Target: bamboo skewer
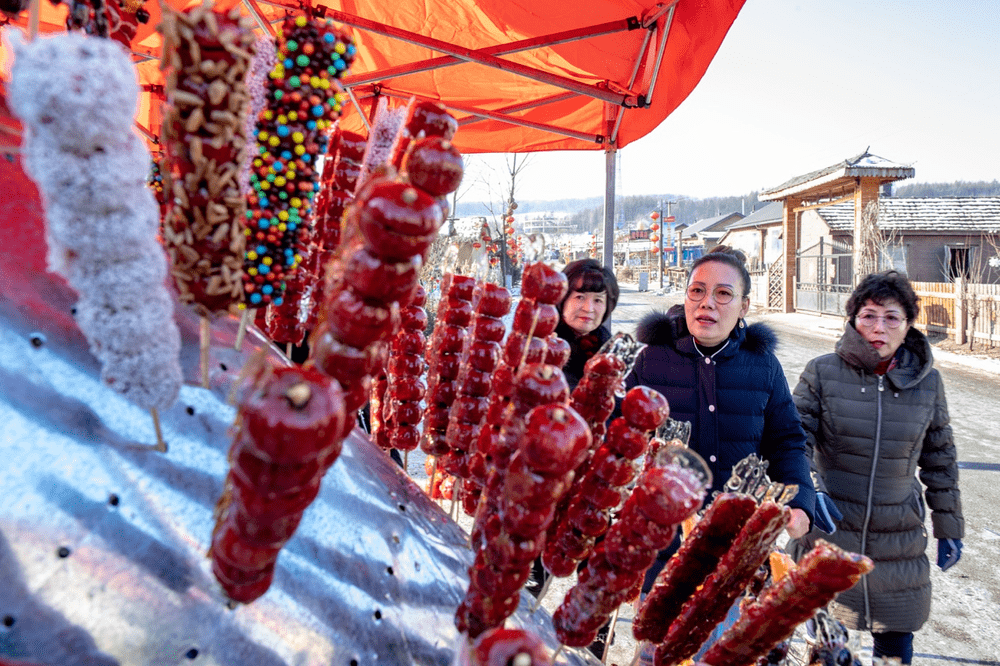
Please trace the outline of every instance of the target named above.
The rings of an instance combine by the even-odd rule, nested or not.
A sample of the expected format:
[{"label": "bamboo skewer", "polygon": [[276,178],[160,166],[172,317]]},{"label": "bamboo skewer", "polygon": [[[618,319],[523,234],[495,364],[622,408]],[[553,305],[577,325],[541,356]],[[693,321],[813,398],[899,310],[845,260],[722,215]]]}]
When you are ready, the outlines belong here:
[{"label": "bamboo skewer", "polygon": [[201,381],[203,388],[210,388],[209,377],[209,357],[211,332],[208,318],[204,316],[200,318],[200,359]]},{"label": "bamboo skewer", "polygon": [[608,633],[601,660],[602,664],[607,664],[608,655],[610,651],[610,647],[613,641],[615,629],[619,614],[620,606],[615,610],[611,619]]},{"label": "bamboo skewer", "polygon": [[241,349],[245,334],[250,321],[252,310],[248,308],[243,310],[240,321],[234,345],[234,348],[238,351]]},{"label": "bamboo skewer", "polygon": [[552,581],[555,577],[550,575],[551,576],[546,577],[541,589],[531,609],[530,613],[533,614],[539,608],[551,585]]},{"label": "bamboo skewer", "polygon": [[404,451],[403,456],[403,465],[404,471],[409,477],[408,464],[408,455],[409,451]]},{"label": "bamboo skewer", "polygon": [[167,452],[167,445],[163,437],[158,412],[158,411],[155,407],[150,409],[150,413],[152,418],[156,435],[157,443],[153,450],[165,453]]}]

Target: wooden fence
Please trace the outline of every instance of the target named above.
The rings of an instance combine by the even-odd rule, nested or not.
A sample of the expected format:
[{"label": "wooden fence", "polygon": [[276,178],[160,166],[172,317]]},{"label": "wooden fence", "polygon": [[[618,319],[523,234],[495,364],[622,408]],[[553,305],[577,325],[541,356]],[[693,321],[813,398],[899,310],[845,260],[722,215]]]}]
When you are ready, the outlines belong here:
[{"label": "wooden fence", "polygon": [[953,337],[958,343],[963,344],[973,337],[975,341],[993,347],[1000,342],[1000,285],[958,282],[912,282],[914,289],[920,300],[920,311],[915,325],[924,332],[945,334]]}]

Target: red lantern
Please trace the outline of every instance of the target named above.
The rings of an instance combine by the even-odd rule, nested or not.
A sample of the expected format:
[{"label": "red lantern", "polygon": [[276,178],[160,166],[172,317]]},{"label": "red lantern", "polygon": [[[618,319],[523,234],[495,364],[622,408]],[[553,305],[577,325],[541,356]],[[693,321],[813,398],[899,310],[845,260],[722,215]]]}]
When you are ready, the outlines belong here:
[{"label": "red lantern", "polygon": [[649,237],[650,241],[655,244],[659,241],[659,237],[655,234],[654,234]]},{"label": "red lantern", "polygon": [[660,226],[658,224],[654,223],[655,224],[650,225],[649,229],[652,231],[656,231],[659,230]]},{"label": "red lantern", "polygon": [[474,242],[473,244],[473,248],[476,249],[480,249],[482,246],[483,245],[479,242]]},{"label": "red lantern", "polygon": [[649,216],[651,219],[656,220],[660,218],[660,213],[657,211],[653,211]]},{"label": "red lantern", "polygon": [[506,222],[509,224],[513,224],[514,220],[515,221],[513,216],[509,216],[506,218]]}]

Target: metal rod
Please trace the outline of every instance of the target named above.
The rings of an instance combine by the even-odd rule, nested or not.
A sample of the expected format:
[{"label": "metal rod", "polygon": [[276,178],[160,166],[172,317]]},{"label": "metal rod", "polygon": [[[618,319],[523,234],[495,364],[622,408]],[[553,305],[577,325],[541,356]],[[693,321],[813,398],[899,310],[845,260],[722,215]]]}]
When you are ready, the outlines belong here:
[{"label": "metal rod", "polygon": [[339,22],[453,56],[462,60],[505,71],[515,75],[576,92],[583,95],[618,105],[638,106],[637,96],[625,95],[526,66],[489,55],[483,54],[475,50],[461,47],[439,40],[335,10],[327,10],[327,16]]},{"label": "metal rod", "polygon": [[[601,144],[605,143],[605,137],[600,135],[588,134],[547,124],[535,122],[509,116],[493,111],[459,105],[441,99],[440,103],[447,108],[483,118],[553,133],[584,141]],[[415,94],[404,91],[394,91],[381,87],[378,94],[383,96],[407,100]]]},{"label": "metal rod", "polygon": [[[542,46],[551,46],[629,30],[633,19],[622,19],[585,28],[564,31],[475,50],[474,53],[485,55],[504,55],[533,49]],[[447,67],[467,62],[455,56],[441,56],[420,61],[363,74],[345,76],[342,80],[345,85],[360,85]]]},{"label": "metal rod", "polygon": [[[639,50],[631,76],[630,76],[628,88],[631,90],[635,83],[641,63],[645,58],[645,54],[652,37],[652,30],[647,30],[644,37],[642,46]],[[625,109],[619,107],[616,111],[616,119],[610,136],[610,140],[612,144],[616,143],[619,129],[624,117]]]},{"label": "metal rod", "polygon": [[363,112],[359,102],[351,87],[344,87],[345,90],[349,96],[370,137],[372,130],[371,124]]},{"label": "metal rod", "polygon": [[[576,94],[571,92],[564,92],[555,95],[517,104],[499,108],[494,110],[495,113],[508,114],[527,110],[550,104],[568,100],[576,97]],[[486,120],[487,118],[479,116],[469,116],[458,121],[459,126],[461,127]]]},{"label": "metal rod", "polygon": [[261,29],[272,37],[276,36],[276,32],[269,22],[263,18],[263,13],[257,1],[258,0],[243,0],[244,4]]},{"label": "metal rod", "polygon": [[38,36],[40,19],[40,0],[31,0],[29,12],[29,41],[33,41]]},{"label": "metal rod", "polygon": [[606,150],[606,183],[604,207],[604,234],[603,265],[613,271],[614,261],[613,249],[614,241],[615,197],[615,156],[618,152],[612,143]]},{"label": "metal rod", "polygon": [[650,106],[652,101],[656,83],[659,73],[662,60],[665,50],[666,43],[669,36],[676,7],[671,5],[666,19],[657,54],[652,77],[649,87],[645,97],[645,103],[646,107]]}]

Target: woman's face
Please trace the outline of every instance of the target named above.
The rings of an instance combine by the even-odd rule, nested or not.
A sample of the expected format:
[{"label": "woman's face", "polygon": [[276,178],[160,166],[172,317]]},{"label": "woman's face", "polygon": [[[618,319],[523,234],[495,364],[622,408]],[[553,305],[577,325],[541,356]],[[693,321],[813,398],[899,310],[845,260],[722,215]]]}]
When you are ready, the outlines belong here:
[{"label": "woman's face", "polygon": [[607,307],[607,295],[605,291],[599,292],[586,292],[572,291],[565,300],[562,312],[563,322],[579,335],[585,335],[597,329],[603,320]]},{"label": "woman's face", "polygon": [[903,342],[910,327],[910,323],[906,321],[905,309],[895,299],[888,299],[880,305],[869,299],[858,311],[855,317],[855,328],[862,337],[872,345],[881,359],[887,359],[894,355]]},{"label": "woman's face", "polygon": [[[709,261],[698,266],[693,273],[689,282],[684,306],[686,321],[689,330],[700,345],[711,347],[722,343],[734,329],[740,317],[745,315],[749,307],[749,297],[742,294],[740,273],[733,267],[717,261]],[[718,302],[730,299],[726,304]]]}]

